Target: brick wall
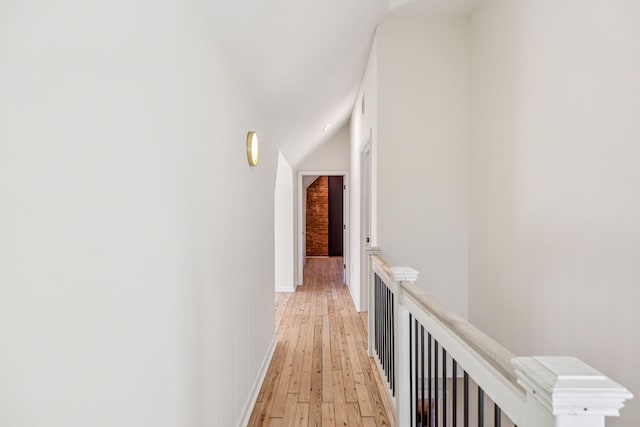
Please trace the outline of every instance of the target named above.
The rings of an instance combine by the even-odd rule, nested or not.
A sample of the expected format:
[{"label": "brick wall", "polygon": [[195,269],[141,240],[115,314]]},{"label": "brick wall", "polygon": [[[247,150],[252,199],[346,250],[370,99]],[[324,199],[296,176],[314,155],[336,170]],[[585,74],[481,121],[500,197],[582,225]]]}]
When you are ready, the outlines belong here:
[{"label": "brick wall", "polygon": [[328,209],[329,193],[328,180],[328,176],[321,176],[312,183],[307,189],[306,224],[306,252],[307,256],[328,256],[328,224],[329,220]]}]

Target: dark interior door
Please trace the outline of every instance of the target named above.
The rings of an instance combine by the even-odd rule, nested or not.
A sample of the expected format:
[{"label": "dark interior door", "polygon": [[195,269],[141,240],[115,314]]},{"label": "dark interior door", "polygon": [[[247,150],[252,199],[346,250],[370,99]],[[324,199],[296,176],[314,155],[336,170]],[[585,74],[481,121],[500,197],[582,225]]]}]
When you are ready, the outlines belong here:
[{"label": "dark interior door", "polygon": [[343,226],[344,222],[343,213],[343,176],[328,176],[329,195],[328,208],[329,209],[328,232],[328,246],[329,256],[343,256]]}]

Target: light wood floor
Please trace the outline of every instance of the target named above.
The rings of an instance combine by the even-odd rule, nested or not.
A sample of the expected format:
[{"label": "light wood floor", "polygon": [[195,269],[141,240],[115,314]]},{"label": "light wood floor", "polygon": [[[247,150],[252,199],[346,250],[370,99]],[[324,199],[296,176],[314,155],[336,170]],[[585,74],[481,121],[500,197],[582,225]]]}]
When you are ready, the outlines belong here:
[{"label": "light wood floor", "polygon": [[304,275],[304,284],[294,293],[277,293],[275,302],[277,346],[248,426],[393,426],[393,415],[376,367],[367,354],[366,315],[356,313],[348,288],[339,283],[342,270],[342,258],[307,259]]}]

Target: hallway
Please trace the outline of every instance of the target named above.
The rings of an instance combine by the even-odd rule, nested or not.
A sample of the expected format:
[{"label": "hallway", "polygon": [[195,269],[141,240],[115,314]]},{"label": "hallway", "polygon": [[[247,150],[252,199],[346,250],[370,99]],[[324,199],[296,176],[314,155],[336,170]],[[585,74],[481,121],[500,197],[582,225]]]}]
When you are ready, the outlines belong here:
[{"label": "hallway", "polygon": [[308,259],[305,267],[304,284],[294,293],[277,293],[275,298],[277,346],[248,426],[393,426],[393,416],[376,367],[367,354],[366,315],[356,313],[348,288],[340,283],[342,271],[342,257]]}]

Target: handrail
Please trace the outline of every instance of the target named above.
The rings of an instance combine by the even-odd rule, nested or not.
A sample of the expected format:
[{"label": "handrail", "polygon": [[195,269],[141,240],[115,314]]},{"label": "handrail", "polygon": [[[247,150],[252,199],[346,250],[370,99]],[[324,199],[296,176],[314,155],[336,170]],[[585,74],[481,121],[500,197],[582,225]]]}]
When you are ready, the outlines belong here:
[{"label": "handrail", "polygon": [[[435,412],[435,425],[439,426],[438,411],[440,407],[442,425],[446,427],[447,405],[447,387],[452,386],[454,419],[456,400],[457,366],[463,368],[465,421],[467,416],[467,404],[468,378],[473,379],[478,388],[478,420],[484,419],[484,394],[493,401],[495,408],[495,421],[505,415],[520,427],[568,427],[578,425],[605,427],[605,417],[618,415],[626,400],[634,396],[623,387],[578,359],[569,357],[518,357],[468,321],[446,307],[427,292],[404,278],[415,278],[417,272],[410,268],[392,268],[379,254],[379,248],[372,248],[369,252],[369,267],[372,274],[367,279],[370,287],[369,340],[369,356],[377,355],[378,368],[387,379],[398,426],[423,424],[425,413]],[[438,397],[439,383],[445,393]],[[438,360],[438,348],[442,349],[442,359]],[[433,401],[432,386],[437,390]],[[429,403],[425,404],[427,387]],[[435,350],[432,354],[432,339]]]},{"label": "handrail", "polygon": [[395,286],[395,282],[390,268],[391,268],[388,264],[383,258],[378,255],[371,255],[372,269],[377,272],[377,273],[387,284],[391,286]]},{"label": "handrail", "polygon": [[[468,345],[481,357],[524,393],[525,391],[517,381],[517,376],[511,361],[515,355],[465,319],[454,312],[449,310],[441,303],[426,292],[411,282],[400,282],[400,286],[407,296],[412,297],[415,303],[423,308],[426,313],[436,318]],[[390,267],[386,261],[377,255],[372,255],[372,261],[382,269],[386,277],[380,277],[388,284],[394,283]]]},{"label": "handrail", "polygon": [[474,349],[476,353],[497,370],[507,379],[517,387],[521,389],[524,395],[525,391],[518,383],[515,370],[511,361],[515,355],[469,322],[454,312],[448,310],[438,301],[434,298],[430,297],[426,292],[410,282],[401,282],[402,290],[409,296],[413,298],[414,302],[423,308],[428,315],[432,315],[445,325],[461,339],[467,344]]}]

